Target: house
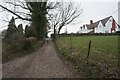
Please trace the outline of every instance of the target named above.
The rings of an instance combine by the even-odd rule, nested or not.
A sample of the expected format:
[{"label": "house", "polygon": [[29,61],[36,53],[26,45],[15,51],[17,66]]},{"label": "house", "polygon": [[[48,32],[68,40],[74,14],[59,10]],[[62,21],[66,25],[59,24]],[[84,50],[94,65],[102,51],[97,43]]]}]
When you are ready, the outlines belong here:
[{"label": "house", "polygon": [[120,28],[117,23],[112,16],[108,16],[110,17],[107,17],[96,22],[93,22],[93,20],[90,20],[90,24],[87,24],[82,27],[80,27],[81,29],[80,28],[80,33],[92,33],[90,32],[95,33],[115,33],[115,32],[120,30]]},{"label": "house", "polygon": [[80,27],[79,32],[80,33],[88,33],[88,27],[87,29],[86,25],[84,25]]}]

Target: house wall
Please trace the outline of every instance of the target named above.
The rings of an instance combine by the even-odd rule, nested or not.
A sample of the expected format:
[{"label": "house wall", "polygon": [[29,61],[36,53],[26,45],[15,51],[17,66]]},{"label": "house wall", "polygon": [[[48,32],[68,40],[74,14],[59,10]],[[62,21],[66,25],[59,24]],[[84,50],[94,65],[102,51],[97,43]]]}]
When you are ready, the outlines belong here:
[{"label": "house wall", "polygon": [[89,34],[92,30],[93,32],[93,29],[89,29],[88,32]]},{"label": "house wall", "polygon": [[88,33],[88,30],[86,26],[85,27],[84,29],[82,26],[82,31],[80,28],[80,33]]},{"label": "house wall", "polygon": [[97,27],[95,27],[94,33],[105,33],[104,27],[102,23],[100,21]]},{"label": "house wall", "polygon": [[[112,24],[113,20],[112,19],[114,18],[111,17],[106,24],[105,30],[109,30],[109,33],[111,33]],[[115,23],[116,27],[115,31],[119,31],[120,29],[117,24],[118,23]],[[113,32],[114,34],[114,31]]]},{"label": "house wall", "polygon": [[85,26],[84,30],[83,28],[83,33],[88,33],[87,26]]},{"label": "house wall", "polygon": [[112,16],[106,23],[104,29],[106,34],[107,33],[111,33],[112,24],[113,20]]},{"label": "house wall", "polygon": [[120,31],[120,29],[116,23],[116,31]]}]

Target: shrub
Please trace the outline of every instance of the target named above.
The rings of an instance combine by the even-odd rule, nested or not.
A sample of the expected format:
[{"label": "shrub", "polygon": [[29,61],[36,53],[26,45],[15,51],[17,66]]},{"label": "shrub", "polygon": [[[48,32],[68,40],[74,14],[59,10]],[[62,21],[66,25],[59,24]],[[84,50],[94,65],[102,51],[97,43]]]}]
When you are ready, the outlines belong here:
[{"label": "shrub", "polygon": [[26,40],[30,41],[30,42],[33,46],[37,41],[38,40],[34,37],[28,37],[30,38],[26,38]]},{"label": "shrub", "polygon": [[2,51],[3,49],[3,56],[2,54],[3,60],[3,62],[5,62],[20,56],[23,56],[29,53],[30,53],[31,50],[34,50],[34,46],[37,42],[36,38],[32,37],[28,38],[26,38],[23,36],[19,36],[18,34],[14,34],[13,36],[12,34],[12,37],[5,40],[4,40],[2,45],[3,45],[2,49],[3,47]]},{"label": "shrub", "polygon": [[34,45],[37,41],[35,37],[28,37],[30,38],[26,38],[23,42],[23,44],[22,49],[27,51],[33,48]]},{"label": "shrub", "polygon": [[31,49],[32,49],[32,45],[30,41],[26,39],[25,39],[23,43],[22,49],[27,51]]}]

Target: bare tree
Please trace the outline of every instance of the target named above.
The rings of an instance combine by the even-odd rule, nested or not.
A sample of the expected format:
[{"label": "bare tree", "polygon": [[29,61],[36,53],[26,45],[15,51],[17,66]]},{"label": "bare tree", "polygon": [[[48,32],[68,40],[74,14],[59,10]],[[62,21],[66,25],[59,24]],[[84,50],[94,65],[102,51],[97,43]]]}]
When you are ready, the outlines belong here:
[{"label": "bare tree", "polygon": [[61,28],[62,30],[62,27],[67,25],[71,23],[82,14],[82,10],[81,7],[76,5],[75,2],[61,2],[60,4],[59,2],[59,7],[57,9],[53,10],[51,10],[50,14],[51,12],[51,21],[50,19],[51,26],[54,28],[54,35],[56,31],[55,30],[58,29],[58,33],[59,35]]},{"label": "bare tree", "polygon": [[[20,1],[22,0],[17,0],[15,3],[10,0],[10,2],[5,2],[4,4],[0,4],[0,7],[4,9],[1,11],[6,11],[10,13],[11,13],[17,17],[16,19],[20,19],[28,21],[32,21],[31,17],[32,15],[33,9],[30,4],[35,2],[26,2],[26,0]],[[40,9],[40,5],[44,5],[43,4],[45,1],[47,3],[46,8],[48,13],[51,9],[54,9],[58,6],[59,2],[54,3],[56,2],[51,2],[48,0],[40,0],[43,2],[37,2],[34,4],[39,5],[39,7]],[[12,8],[9,6],[11,6],[15,9],[10,9]],[[38,10],[39,13],[39,9]],[[49,16],[48,17],[49,19]]]},{"label": "bare tree", "polygon": [[2,4],[0,4],[0,7],[7,11],[7,12],[11,13],[16,16],[16,19],[20,19],[28,21],[32,21],[31,16],[31,9],[27,3],[25,2],[23,2],[19,0],[15,1],[17,2],[8,1],[10,2],[5,2]]},{"label": "bare tree", "polygon": [[[81,7],[76,6],[75,3],[76,2],[49,2],[49,0],[42,0],[47,2],[21,2],[20,0],[16,0],[18,1],[16,3],[10,2],[6,2],[6,3],[15,7],[16,9],[15,11],[10,9],[9,8],[8,6],[4,6],[0,4],[0,7],[9,12],[15,15],[17,17],[14,19],[20,19],[28,21],[32,21],[33,20],[32,16],[33,18],[33,13],[37,12],[37,14],[40,14],[42,13],[44,17],[46,16],[47,21],[49,22],[49,26],[53,28],[54,28],[54,32],[55,34],[56,30],[58,30],[58,34],[59,34],[61,29],[62,29],[62,27],[67,25],[74,21],[75,19],[79,17],[82,12],[82,11]],[[46,26],[44,24],[44,28],[45,27],[48,27],[47,23]],[[44,29],[44,30],[48,31],[45,29]],[[40,16],[42,15],[38,15]],[[38,21],[37,19],[36,21]],[[38,30],[37,28],[36,30]],[[39,32],[41,31],[37,31]],[[37,33],[39,34],[41,33]]]},{"label": "bare tree", "polygon": [[14,6],[14,8],[18,8],[16,10],[10,9],[9,6],[5,6],[4,4],[4,6],[0,4],[0,7],[9,12],[15,15],[17,17],[14,19],[20,19],[28,21],[30,21],[33,23],[30,25],[34,26],[37,32],[37,38],[40,38],[40,35],[42,40],[45,36],[47,32],[46,28],[47,26],[47,19],[46,15],[47,15],[49,10],[55,8],[57,6],[57,2],[55,5],[53,2],[48,2],[48,0],[41,0],[44,2],[22,2],[19,0],[15,3],[13,2],[5,2],[8,4]]}]

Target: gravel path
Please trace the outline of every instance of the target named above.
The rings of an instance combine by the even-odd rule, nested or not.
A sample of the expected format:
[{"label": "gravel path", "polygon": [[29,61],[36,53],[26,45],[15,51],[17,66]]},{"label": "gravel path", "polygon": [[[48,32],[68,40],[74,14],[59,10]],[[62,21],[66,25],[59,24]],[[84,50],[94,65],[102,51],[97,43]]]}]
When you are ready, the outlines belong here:
[{"label": "gravel path", "polygon": [[43,47],[39,49],[35,52],[27,56],[20,58],[18,58],[12,61],[8,62],[4,64],[3,65],[3,71],[2,75],[3,73],[3,78],[75,78],[76,76],[75,77],[75,72],[64,62],[60,58],[57,54],[53,43],[52,41],[48,41],[48,43],[47,41]]}]

